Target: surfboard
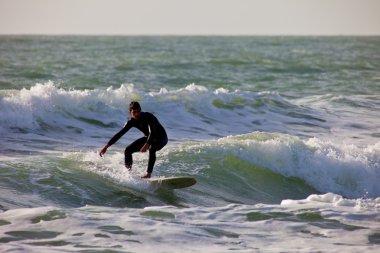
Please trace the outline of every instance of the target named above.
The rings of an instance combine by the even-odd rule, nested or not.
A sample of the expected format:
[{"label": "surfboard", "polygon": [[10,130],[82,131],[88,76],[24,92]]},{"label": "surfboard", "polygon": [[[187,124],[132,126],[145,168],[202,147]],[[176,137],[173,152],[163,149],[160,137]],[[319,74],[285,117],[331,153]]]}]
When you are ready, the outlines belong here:
[{"label": "surfboard", "polygon": [[189,187],[197,183],[194,177],[188,176],[181,176],[179,177],[167,177],[151,178],[146,180],[149,181],[152,186],[157,187],[164,187],[170,189],[179,189]]}]

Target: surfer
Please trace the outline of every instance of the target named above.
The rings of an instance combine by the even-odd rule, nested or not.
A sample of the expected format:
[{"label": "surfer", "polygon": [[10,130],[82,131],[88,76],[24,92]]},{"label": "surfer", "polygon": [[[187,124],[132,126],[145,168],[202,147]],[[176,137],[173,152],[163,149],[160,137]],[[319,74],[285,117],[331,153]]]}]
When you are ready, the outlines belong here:
[{"label": "surfer", "polygon": [[166,132],[164,128],[153,114],[148,112],[142,112],[140,104],[136,101],[132,101],[129,106],[129,109],[131,117],[120,131],[113,136],[109,141],[102,149],[99,154],[102,157],[106,153],[107,149],[121,138],[127,131],[133,127],[138,129],[144,133],[144,137],[138,139],[125,148],[125,165],[127,169],[131,170],[133,162],[132,154],[139,151],[141,152],[145,152],[149,149],[149,158],[146,175],[141,178],[150,178],[156,159],[156,151],[160,150],[167,144],[168,140]]}]

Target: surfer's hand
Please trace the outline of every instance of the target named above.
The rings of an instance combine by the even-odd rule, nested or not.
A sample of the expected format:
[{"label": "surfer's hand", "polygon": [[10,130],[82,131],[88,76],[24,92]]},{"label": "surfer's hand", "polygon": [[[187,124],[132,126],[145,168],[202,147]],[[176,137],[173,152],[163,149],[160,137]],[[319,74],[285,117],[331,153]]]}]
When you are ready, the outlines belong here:
[{"label": "surfer's hand", "polygon": [[106,152],[109,146],[107,143],[99,153],[99,154],[101,158]]},{"label": "surfer's hand", "polygon": [[143,144],[145,145],[140,149],[140,152],[145,152],[149,149],[150,145],[147,143]]}]

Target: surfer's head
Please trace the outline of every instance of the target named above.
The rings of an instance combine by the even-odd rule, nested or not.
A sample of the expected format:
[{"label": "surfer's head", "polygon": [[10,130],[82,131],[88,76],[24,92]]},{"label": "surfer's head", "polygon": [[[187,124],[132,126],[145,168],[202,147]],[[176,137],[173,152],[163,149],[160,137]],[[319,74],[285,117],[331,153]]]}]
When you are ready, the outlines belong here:
[{"label": "surfer's head", "polygon": [[130,113],[132,117],[132,118],[137,119],[139,119],[141,111],[141,107],[139,103],[136,101],[132,101],[129,106]]}]

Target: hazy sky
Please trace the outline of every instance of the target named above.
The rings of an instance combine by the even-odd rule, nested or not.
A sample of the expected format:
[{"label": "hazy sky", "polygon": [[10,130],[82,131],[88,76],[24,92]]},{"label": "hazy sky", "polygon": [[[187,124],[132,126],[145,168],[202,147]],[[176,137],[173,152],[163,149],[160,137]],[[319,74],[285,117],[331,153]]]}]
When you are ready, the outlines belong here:
[{"label": "hazy sky", "polygon": [[182,35],[380,35],[380,0],[0,0],[0,34],[82,34],[173,35],[177,34]]}]

